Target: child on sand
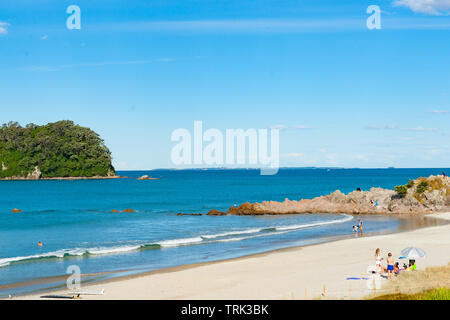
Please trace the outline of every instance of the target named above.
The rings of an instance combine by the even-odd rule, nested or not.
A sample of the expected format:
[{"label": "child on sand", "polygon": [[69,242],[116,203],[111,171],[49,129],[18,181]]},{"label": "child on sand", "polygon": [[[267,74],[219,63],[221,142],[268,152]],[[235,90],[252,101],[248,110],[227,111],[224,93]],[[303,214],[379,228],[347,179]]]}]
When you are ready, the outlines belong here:
[{"label": "child on sand", "polygon": [[392,254],[390,251],[388,254],[387,263],[387,267],[388,277],[390,280],[394,272],[394,264],[395,262],[392,256]]},{"label": "child on sand", "polygon": [[393,269],[395,275],[399,274],[400,270],[400,267],[398,262],[397,261],[394,265],[394,271]]},{"label": "child on sand", "polygon": [[375,253],[376,271],[378,273],[382,273],[383,271],[383,267],[381,261],[384,259],[381,257],[380,250],[381,252],[380,248],[377,248]]}]

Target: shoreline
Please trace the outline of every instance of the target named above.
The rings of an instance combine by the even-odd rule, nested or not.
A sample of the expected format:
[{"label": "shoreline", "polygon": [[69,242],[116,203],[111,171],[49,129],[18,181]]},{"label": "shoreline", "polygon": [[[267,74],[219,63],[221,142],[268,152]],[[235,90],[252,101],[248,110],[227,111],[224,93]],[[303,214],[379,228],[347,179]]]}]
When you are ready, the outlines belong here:
[{"label": "shoreline", "polygon": [[[367,237],[349,238],[333,237],[338,239],[304,246],[283,248],[229,259],[189,264],[117,277],[104,280],[82,286],[85,291],[100,291],[105,288],[105,295],[99,296],[83,296],[83,299],[234,299],[294,299],[331,298],[344,299],[361,297],[370,293],[365,289],[365,281],[345,281],[345,277],[366,276],[365,270],[372,261],[372,252],[377,245],[377,240],[384,242],[390,238],[404,241],[410,238],[426,242],[424,235],[448,235],[442,244],[445,244],[444,256],[437,260],[429,261],[419,261],[425,267],[446,264],[450,262],[450,256],[446,256],[445,252],[450,252],[450,224],[421,228],[380,235],[374,235]],[[300,259],[302,254],[312,257],[299,264],[308,267],[299,275],[296,268],[290,273],[295,278],[303,278],[305,287],[299,293],[297,288],[292,288],[290,293],[280,294],[278,290],[253,290],[258,283],[282,278],[279,284],[272,283],[272,287],[285,287],[292,283],[288,272],[284,272],[280,275],[271,273],[271,265],[277,265],[276,271],[281,268],[291,269],[282,262]],[[368,252],[363,268],[358,268],[343,275],[343,279],[334,279],[333,261],[353,251],[355,246],[366,246],[367,242],[371,244],[370,250],[366,248]],[[69,290],[56,290],[15,296],[14,299],[42,299],[39,297],[51,294],[67,294]],[[342,285],[346,286],[350,285],[350,296],[337,293],[336,287],[338,282]],[[450,213],[445,213],[426,215],[432,218],[450,220]],[[312,273],[323,276],[323,282],[304,275]],[[194,279],[204,279],[203,287],[197,283]],[[230,275],[227,270],[231,267],[238,269]],[[328,293],[325,297],[321,296],[324,285]],[[320,271],[314,264],[314,260],[318,266],[323,266],[326,270]],[[235,283],[228,286],[223,282],[223,278],[228,279],[226,283]],[[244,286],[246,290],[231,288]],[[337,255],[336,259],[324,257]],[[157,292],[147,290],[153,287]],[[339,264],[339,268],[346,266]],[[247,274],[250,278],[243,278]],[[399,255],[395,251],[394,256]],[[388,253],[383,251],[383,255]],[[267,264],[267,268],[262,267]],[[409,246],[405,243],[404,247]]]}]

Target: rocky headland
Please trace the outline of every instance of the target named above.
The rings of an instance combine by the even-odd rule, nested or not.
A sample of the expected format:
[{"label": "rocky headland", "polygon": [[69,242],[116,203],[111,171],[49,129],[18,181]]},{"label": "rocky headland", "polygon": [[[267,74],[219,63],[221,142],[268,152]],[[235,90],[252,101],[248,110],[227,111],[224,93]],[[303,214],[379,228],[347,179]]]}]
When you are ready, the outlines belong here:
[{"label": "rocky headland", "polygon": [[328,195],[318,197],[311,199],[292,200],[286,199],[282,202],[272,201],[264,201],[260,203],[244,203],[239,206],[230,207],[227,212],[212,210],[207,215],[266,215],[289,214],[316,213],[335,213],[358,214],[428,214],[436,212],[450,211],[450,178],[442,175],[438,175],[409,181],[407,185],[396,186],[394,190],[379,188],[373,188],[368,191],[358,190],[345,194],[338,190]]}]

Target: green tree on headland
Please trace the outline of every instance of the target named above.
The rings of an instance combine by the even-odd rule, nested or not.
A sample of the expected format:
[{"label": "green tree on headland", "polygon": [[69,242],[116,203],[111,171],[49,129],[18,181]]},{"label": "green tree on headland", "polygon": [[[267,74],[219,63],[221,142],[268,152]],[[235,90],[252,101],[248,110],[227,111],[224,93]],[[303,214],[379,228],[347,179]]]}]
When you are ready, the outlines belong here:
[{"label": "green tree on headland", "polygon": [[0,131],[0,178],[13,177],[26,177],[37,169],[41,172],[42,177],[86,177],[115,175],[114,169],[111,163],[111,153],[97,133],[88,128],[76,125],[71,121],[65,120],[41,126],[30,124],[23,128],[16,122],[10,122],[1,126]]},{"label": "green tree on headland", "polygon": [[394,191],[395,189],[395,191],[399,196],[403,198],[404,197],[406,196],[407,192],[407,187],[403,185],[399,185],[401,186],[395,186]]},{"label": "green tree on headland", "polygon": [[424,181],[422,181],[417,187],[416,191],[418,192],[416,193],[424,193],[428,188],[428,182]]}]

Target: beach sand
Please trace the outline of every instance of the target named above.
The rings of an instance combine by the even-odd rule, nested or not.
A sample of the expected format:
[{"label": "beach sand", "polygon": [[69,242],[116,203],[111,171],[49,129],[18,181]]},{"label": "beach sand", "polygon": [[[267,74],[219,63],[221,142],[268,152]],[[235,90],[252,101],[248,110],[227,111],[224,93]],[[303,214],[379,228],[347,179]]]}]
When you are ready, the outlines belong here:
[{"label": "beach sand", "polygon": [[[382,256],[386,260],[388,252],[392,252],[394,257],[398,258],[403,248],[413,246],[421,248],[427,253],[426,257],[416,261],[419,270],[431,266],[447,265],[450,261],[450,224],[392,234],[342,240],[304,247],[292,248],[230,260],[178,267],[127,278],[116,279],[106,282],[83,286],[82,291],[97,292],[105,290],[104,295],[81,296],[83,300],[96,299],[223,299],[227,300],[248,299],[358,299],[374,293],[373,289],[369,289],[367,280],[347,280],[348,277],[370,277],[366,270],[368,266],[374,264],[374,252],[377,247],[381,248]],[[40,299],[46,293],[27,296],[15,297],[13,299]],[[450,220],[450,213],[432,214],[432,216]],[[50,294],[63,294],[69,291],[63,290]],[[375,291],[381,294],[383,290]],[[389,281],[382,278],[382,282]]]}]

